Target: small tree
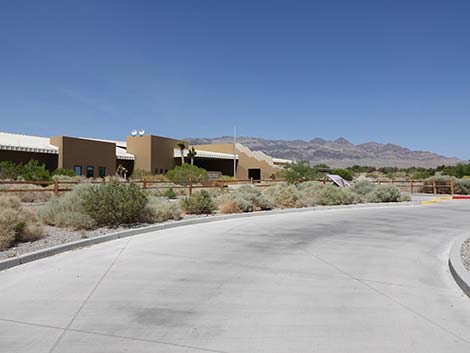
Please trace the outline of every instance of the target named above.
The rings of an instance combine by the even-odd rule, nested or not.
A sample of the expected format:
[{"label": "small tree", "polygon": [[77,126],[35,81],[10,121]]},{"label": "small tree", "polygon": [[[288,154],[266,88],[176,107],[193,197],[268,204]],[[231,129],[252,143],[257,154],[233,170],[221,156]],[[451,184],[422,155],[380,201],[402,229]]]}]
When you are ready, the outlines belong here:
[{"label": "small tree", "polygon": [[194,163],[194,158],[196,157],[197,153],[197,151],[193,148],[195,147],[191,147],[191,149],[189,149],[188,153],[188,157],[189,157],[191,161],[191,165],[195,164]]},{"label": "small tree", "polygon": [[177,145],[180,149],[181,157],[181,163],[183,166],[184,162],[184,151],[186,147],[185,143],[186,142],[182,141],[177,144]]}]

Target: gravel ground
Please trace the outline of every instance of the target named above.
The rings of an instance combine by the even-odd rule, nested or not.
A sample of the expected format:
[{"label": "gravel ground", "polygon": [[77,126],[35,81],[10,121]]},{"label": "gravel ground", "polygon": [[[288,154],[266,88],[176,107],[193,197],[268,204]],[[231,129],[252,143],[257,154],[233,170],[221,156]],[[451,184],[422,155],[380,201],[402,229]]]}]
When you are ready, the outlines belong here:
[{"label": "gravel ground", "polygon": [[470,270],[470,238],[466,240],[462,246],[461,253],[462,258],[464,265],[469,272]]},{"label": "gravel ground", "polygon": [[58,245],[75,241],[86,238],[90,238],[122,230],[129,229],[124,227],[114,228],[101,228],[90,231],[74,231],[56,227],[46,226],[47,236],[37,241],[17,244],[16,246],[4,251],[0,251],[0,260],[17,256]]}]

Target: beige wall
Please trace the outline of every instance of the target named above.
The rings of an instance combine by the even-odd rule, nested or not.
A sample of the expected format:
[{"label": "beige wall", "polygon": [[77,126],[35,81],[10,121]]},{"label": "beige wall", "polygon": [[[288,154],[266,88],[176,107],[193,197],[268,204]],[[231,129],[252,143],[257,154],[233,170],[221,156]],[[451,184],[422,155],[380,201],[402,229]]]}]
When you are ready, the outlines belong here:
[{"label": "beige wall", "polygon": [[[266,161],[261,161],[254,157],[253,153],[246,148],[243,149],[248,151],[243,151],[239,148],[237,148],[238,159],[237,170],[237,179],[248,179],[248,169],[261,169],[261,179],[269,179],[278,169],[273,165],[275,164],[271,164]],[[199,145],[193,146],[197,149],[216,152],[224,153],[233,154],[233,144],[209,144],[205,145]],[[270,157],[266,156],[269,161]]]},{"label": "beige wall", "polygon": [[65,168],[72,169],[78,165],[82,167],[82,175],[86,175],[88,166],[94,166],[94,177],[99,177],[99,167],[106,167],[106,175],[114,175],[116,170],[116,147],[114,143],[91,140],[62,136],[50,137],[50,143],[58,147],[59,149],[58,168]]},{"label": "beige wall", "polygon": [[134,154],[135,158],[134,169],[140,169],[150,171],[153,173],[158,173],[167,171],[174,168],[177,165],[174,157],[174,149],[181,140],[151,135],[146,135],[142,136],[131,136],[127,137],[127,152]]}]

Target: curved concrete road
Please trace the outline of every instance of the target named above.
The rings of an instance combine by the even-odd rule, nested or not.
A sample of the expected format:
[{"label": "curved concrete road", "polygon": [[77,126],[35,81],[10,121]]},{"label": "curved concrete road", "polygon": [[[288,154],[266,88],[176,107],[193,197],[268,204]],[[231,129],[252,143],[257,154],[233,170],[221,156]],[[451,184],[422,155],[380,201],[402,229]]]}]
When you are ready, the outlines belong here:
[{"label": "curved concrete road", "polygon": [[44,352],[103,353],[258,352],[281,353],[326,352],[384,352],[397,353],[470,352],[470,300],[462,294],[450,275],[447,265],[447,257],[452,241],[463,232],[470,232],[470,201],[448,201],[432,206],[407,206],[309,212],[238,219],[172,229],[119,240],[59,255],[0,272],[0,351],[5,353]]}]

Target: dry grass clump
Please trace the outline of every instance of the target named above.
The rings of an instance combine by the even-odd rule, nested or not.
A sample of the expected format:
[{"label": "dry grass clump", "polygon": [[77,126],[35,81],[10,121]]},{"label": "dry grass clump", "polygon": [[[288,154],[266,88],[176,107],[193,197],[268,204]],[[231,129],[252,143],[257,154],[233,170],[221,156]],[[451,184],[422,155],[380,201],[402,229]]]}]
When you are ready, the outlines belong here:
[{"label": "dry grass clump", "polygon": [[237,202],[233,200],[221,199],[223,200],[219,200],[218,207],[220,213],[225,214],[240,213],[242,212],[238,206]]},{"label": "dry grass clump", "polygon": [[33,241],[39,239],[45,235],[45,230],[33,210],[24,208],[22,207],[20,199],[18,197],[9,195],[0,195],[0,250],[4,250],[19,242],[24,242]]},{"label": "dry grass clump", "polygon": [[51,185],[44,187],[40,185],[30,184],[6,184],[1,186],[0,187],[1,190],[24,190],[43,189],[46,191],[31,191],[10,193],[16,196],[23,202],[27,203],[46,202],[52,198],[53,194],[53,186]]},{"label": "dry grass clump", "polygon": [[148,207],[149,211],[149,219],[154,222],[163,222],[169,220],[178,220],[182,218],[182,210],[177,202],[173,202],[163,198],[159,198],[151,196],[149,199]]},{"label": "dry grass clump", "polygon": [[273,208],[273,205],[268,198],[263,195],[260,190],[253,186],[246,185],[230,191],[220,196],[218,201],[219,209],[222,213],[229,213],[250,212],[262,210],[268,210]]}]

